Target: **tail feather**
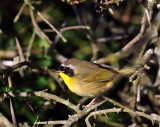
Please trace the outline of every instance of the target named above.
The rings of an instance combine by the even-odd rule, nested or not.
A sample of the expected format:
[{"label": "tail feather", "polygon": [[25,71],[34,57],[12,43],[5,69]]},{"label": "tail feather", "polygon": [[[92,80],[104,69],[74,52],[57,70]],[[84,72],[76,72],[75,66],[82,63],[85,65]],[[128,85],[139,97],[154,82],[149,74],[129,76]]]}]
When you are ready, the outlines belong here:
[{"label": "tail feather", "polygon": [[118,71],[119,73],[123,75],[127,75],[131,74],[136,71],[139,71],[143,69],[143,66],[141,65],[140,65],[133,67],[129,68],[125,68],[121,70]]}]

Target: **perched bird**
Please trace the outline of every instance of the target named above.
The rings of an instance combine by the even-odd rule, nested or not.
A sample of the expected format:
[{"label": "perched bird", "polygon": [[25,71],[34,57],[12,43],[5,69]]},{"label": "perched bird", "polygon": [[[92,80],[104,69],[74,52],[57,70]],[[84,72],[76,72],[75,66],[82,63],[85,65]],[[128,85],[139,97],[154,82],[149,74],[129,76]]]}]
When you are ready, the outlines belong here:
[{"label": "perched bird", "polygon": [[135,71],[136,71],[137,68],[133,68],[118,70],[116,70],[110,67],[106,67],[90,62],[72,58],[63,62],[60,66],[58,72],[59,70],[59,75],[61,76],[65,83],[71,91],[80,96],[92,98],[96,97],[99,94],[110,88],[112,85],[113,80],[117,79],[120,75],[124,75],[129,74]]}]

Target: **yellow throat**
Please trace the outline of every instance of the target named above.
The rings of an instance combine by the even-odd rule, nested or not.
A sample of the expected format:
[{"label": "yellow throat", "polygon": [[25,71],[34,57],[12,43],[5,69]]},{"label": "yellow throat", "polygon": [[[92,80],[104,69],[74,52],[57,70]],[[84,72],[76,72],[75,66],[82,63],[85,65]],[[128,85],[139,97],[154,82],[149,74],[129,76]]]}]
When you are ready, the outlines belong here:
[{"label": "yellow throat", "polygon": [[59,73],[59,74],[63,79],[65,83],[69,88],[70,86],[69,81],[71,78],[62,72]]}]

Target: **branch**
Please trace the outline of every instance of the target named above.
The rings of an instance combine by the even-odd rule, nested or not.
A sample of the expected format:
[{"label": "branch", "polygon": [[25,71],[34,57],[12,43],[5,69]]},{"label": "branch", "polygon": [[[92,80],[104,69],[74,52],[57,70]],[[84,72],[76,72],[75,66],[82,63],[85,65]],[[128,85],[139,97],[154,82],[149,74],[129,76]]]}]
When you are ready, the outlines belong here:
[{"label": "branch", "polygon": [[[146,20],[147,20],[146,16],[144,13],[141,23],[142,24],[141,27],[139,34],[135,37],[129,42],[128,43],[127,45],[123,47],[120,51],[114,54],[114,58],[115,56],[117,60],[125,57],[129,55],[130,54],[126,52],[129,52],[131,48],[135,43],[141,39],[145,29],[146,24]],[[106,58],[102,58],[98,60],[96,60],[96,63],[105,63],[109,61],[108,56]]]},{"label": "branch", "polygon": [[48,124],[53,125],[62,124],[63,125],[67,123],[67,120],[60,120],[58,121],[49,121],[37,122],[33,123],[36,124],[44,124],[44,125]]},{"label": "branch", "polygon": [[[79,25],[77,26],[71,26],[60,28],[60,32],[63,32],[68,30],[72,30],[77,29],[75,30],[80,29],[90,29],[90,27],[85,25]],[[56,32],[52,29],[43,29],[44,32]]]},{"label": "branch", "polygon": [[98,103],[90,107],[86,108],[85,107],[82,111],[81,109],[81,112],[78,113],[73,115],[69,115],[69,116],[68,120],[58,121],[49,121],[39,122],[35,122],[35,124],[46,124],[44,123],[49,124],[54,124],[52,125],[59,124],[63,124],[63,127],[69,127],[74,123],[76,122],[81,118],[88,114],[91,110],[95,109],[99,106],[103,104],[103,103],[107,101],[105,100],[103,101]]},{"label": "branch", "polygon": [[[93,55],[92,59],[97,59],[97,54],[99,50],[96,44],[96,40],[94,38],[90,33],[88,29],[83,29],[83,30],[85,34],[87,39],[90,41],[92,49]],[[77,21],[79,25],[83,25],[84,23],[83,24],[83,19],[82,19],[76,6],[74,4],[72,7],[76,15]]]},{"label": "branch", "polygon": [[160,84],[160,37],[157,44],[157,48],[156,46],[154,53],[157,55],[159,68],[157,74],[156,80],[154,84],[154,86],[159,86]]},{"label": "branch", "polygon": [[0,92],[0,98],[1,98],[5,99],[3,98],[16,97],[28,97],[35,96],[42,97],[46,99],[50,99],[55,100],[55,101],[63,104],[69,107],[74,110],[78,113],[81,112],[81,111],[78,106],[76,106],[67,100],[64,99],[52,94],[42,91],[37,91],[33,92]]},{"label": "branch", "polygon": [[68,107],[69,107],[75,111],[76,111],[77,114],[76,114],[69,116],[68,120],[60,121],[53,121],[35,122],[35,124],[63,124],[63,127],[68,127],[70,126],[81,118],[88,114],[91,111],[101,105],[105,102],[107,101],[105,100],[94,105],[90,107],[85,108],[82,110],[79,109],[79,106],[77,106],[73,104],[67,100],[64,99],[52,94],[42,91],[36,91],[34,92],[0,92],[0,99],[2,99],[2,100],[6,98],[15,97],[29,97],[33,96],[42,97],[46,99],[52,99],[67,106]]},{"label": "branch", "polygon": [[23,4],[19,10],[13,21],[15,23],[18,21],[23,11],[26,6],[26,3],[23,3]]},{"label": "branch", "polygon": [[[64,42],[68,42],[67,41],[59,31],[45,18],[44,17],[39,11],[35,10],[35,9],[30,2],[30,0],[25,0],[26,4],[29,5],[30,9],[30,13],[33,25],[38,28],[38,30],[47,40],[48,41],[50,42],[50,40],[45,34],[44,32],[43,34],[43,32],[39,27],[36,22],[33,14],[33,10],[37,12],[36,13],[40,16],[42,20],[46,23],[60,36]],[[34,23],[33,21],[34,19]]]},{"label": "branch", "polygon": [[36,31],[35,28],[32,34],[31,38],[29,42],[29,44],[27,48],[26,56],[26,60],[29,61],[29,57],[31,53],[31,51],[32,45],[35,39],[36,35]]},{"label": "branch", "polygon": [[97,42],[99,43],[103,43],[113,40],[119,40],[129,37],[126,35],[122,35],[118,36],[106,37],[96,39]]},{"label": "branch", "polygon": [[115,57],[118,61],[118,59],[121,59],[128,56],[136,50],[133,49],[137,48],[136,52],[134,53],[138,53],[140,49],[141,50],[142,50],[141,48],[146,46],[148,43],[151,38],[152,40],[152,34],[153,34],[156,29],[157,31],[159,24],[160,26],[160,10],[155,17],[150,27],[147,29],[145,34],[143,35],[145,29],[144,29],[146,25],[146,23],[145,23],[147,19],[145,14],[143,17],[140,33],[133,39],[123,48],[118,52],[114,54],[112,54],[110,58],[110,56],[107,56],[103,58],[96,60],[95,62],[100,64],[101,63],[105,63],[109,61],[111,57]]},{"label": "branch", "polygon": [[120,112],[126,112],[132,114],[136,116],[137,114],[137,116],[141,116],[151,120],[151,121],[153,125],[155,120],[156,121],[160,122],[160,117],[156,116],[152,116],[147,114],[143,112],[135,111],[133,111],[129,109],[124,108],[126,109],[120,108],[113,108],[111,109],[101,110],[90,113],[85,120],[85,121],[87,125],[87,127],[92,127],[90,123],[89,122],[89,118],[95,115],[104,114],[115,112],[119,113]]},{"label": "branch", "polygon": [[21,62],[11,67],[9,67],[5,69],[0,70],[0,75],[4,74],[8,74],[17,69],[23,66],[27,66],[26,65],[32,68],[33,69],[38,69],[38,70],[43,72],[47,72],[47,70],[41,67],[35,65],[30,62],[24,61],[25,62]]},{"label": "branch", "polygon": [[29,10],[32,23],[36,31],[36,34],[41,38],[45,40],[47,40],[51,45],[53,43],[46,34],[42,31],[38,25],[34,16],[33,10],[33,6],[31,4],[27,3],[29,6]]},{"label": "branch", "polygon": [[0,126],[3,127],[14,127],[14,125],[3,115],[0,111]]},{"label": "branch", "polygon": [[53,30],[61,37],[64,42],[68,42],[67,41],[59,31],[46,19],[44,17],[41,13],[37,11],[37,14],[41,17],[43,21],[47,23],[52,29]]}]

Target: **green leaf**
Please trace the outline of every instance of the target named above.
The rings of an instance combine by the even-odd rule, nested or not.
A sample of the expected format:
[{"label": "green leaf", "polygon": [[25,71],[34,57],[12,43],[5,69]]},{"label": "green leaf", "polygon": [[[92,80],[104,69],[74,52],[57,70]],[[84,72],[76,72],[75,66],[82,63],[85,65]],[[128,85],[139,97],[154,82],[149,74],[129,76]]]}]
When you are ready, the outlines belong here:
[{"label": "green leaf", "polygon": [[38,80],[37,78],[36,83],[40,89],[44,89],[46,86],[46,81],[45,77],[38,77]]}]

